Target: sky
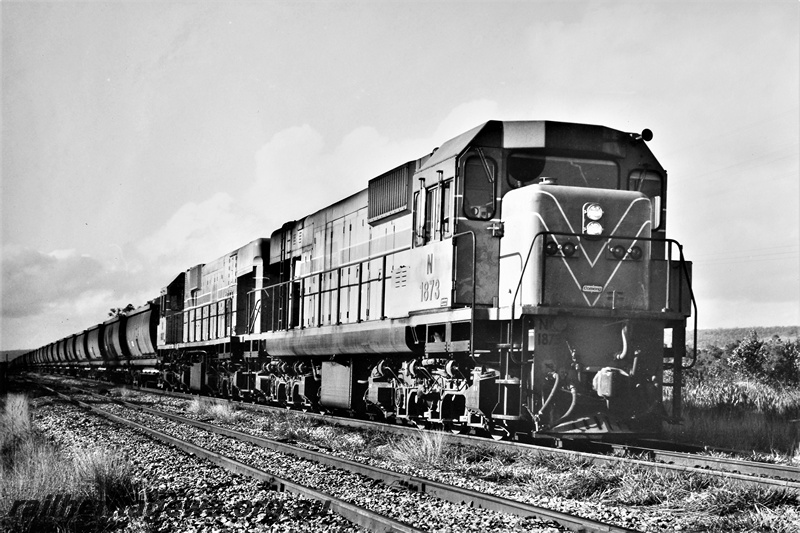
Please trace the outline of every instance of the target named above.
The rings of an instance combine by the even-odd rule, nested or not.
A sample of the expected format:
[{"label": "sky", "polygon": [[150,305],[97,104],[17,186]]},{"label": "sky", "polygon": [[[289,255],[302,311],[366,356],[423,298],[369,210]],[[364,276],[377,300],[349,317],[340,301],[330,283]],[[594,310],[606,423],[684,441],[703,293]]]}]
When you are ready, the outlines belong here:
[{"label": "sky", "polygon": [[668,172],[668,236],[681,242],[692,266],[699,329],[800,324],[800,3],[796,1],[617,2],[465,1],[274,1],[258,2],[72,2],[4,1],[0,6],[2,37],[2,124],[0,350],[35,348],[104,321],[110,308],[145,304],[181,271],[216,258],[361,189],[370,178],[425,153],[486,120],[550,120],[596,124],[631,132],[652,129],[651,149]]}]

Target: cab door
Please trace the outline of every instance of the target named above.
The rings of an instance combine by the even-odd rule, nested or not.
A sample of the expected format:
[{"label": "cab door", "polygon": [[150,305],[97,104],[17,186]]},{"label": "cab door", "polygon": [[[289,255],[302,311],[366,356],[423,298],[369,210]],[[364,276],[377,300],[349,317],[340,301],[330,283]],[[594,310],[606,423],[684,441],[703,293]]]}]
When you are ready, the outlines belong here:
[{"label": "cab door", "polygon": [[454,304],[459,305],[471,305],[474,299],[476,305],[497,306],[499,275],[499,245],[501,237],[499,183],[501,174],[502,150],[489,148],[472,147],[458,160],[458,180],[459,192],[456,203],[455,282]]}]

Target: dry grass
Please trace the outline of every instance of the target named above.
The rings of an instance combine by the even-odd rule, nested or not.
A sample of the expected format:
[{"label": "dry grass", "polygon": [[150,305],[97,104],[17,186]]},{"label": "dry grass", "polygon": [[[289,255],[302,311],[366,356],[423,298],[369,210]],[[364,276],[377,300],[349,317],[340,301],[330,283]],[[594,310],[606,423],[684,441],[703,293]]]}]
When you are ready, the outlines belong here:
[{"label": "dry grass", "polygon": [[226,402],[218,402],[210,399],[202,398],[194,398],[187,408],[189,412],[201,417],[206,417],[224,423],[233,423],[243,418],[245,413],[237,409]]},{"label": "dry grass", "polygon": [[120,398],[124,400],[137,398],[140,394],[138,392],[131,389],[127,387],[116,387],[110,391],[110,395],[116,397]]},{"label": "dry grass", "polygon": [[771,457],[770,462],[788,462],[797,455],[800,444],[800,423],[773,419],[758,413],[722,413],[688,407],[684,414],[684,421],[680,426],[667,426],[667,434],[673,439],[707,446],[727,448],[756,453],[753,458],[766,454]]},{"label": "dry grass", "polygon": [[763,383],[750,379],[741,379],[736,381],[718,380],[695,383],[688,381],[683,392],[683,400],[686,405],[696,408],[721,412],[742,413],[749,412],[762,414],[768,417],[783,419],[793,419],[800,418],[800,389],[779,385]]},{"label": "dry grass", "polygon": [[[36,431],[31,422],[27,398],[22,395],[10,395],[6,398],[4,411],[0,415],[0,443],[2,447],[2,460],[0,464],[0,527],[12,531],[79,531],[101,529],[111,509],[133,499],[135,493],[132,466],[115,453],[99,449],[77,450],[59,450]],[[98,511],[97,516],[89,516],[79,519],[60,516],[40,516],[34,513],[23,516],[22,512],[15,512],[13,516],[9,516],[14,502],[31,500],[43,505],[47,498],[67,494],[72,501],[89,500]]]},{"label": "dry grass", "polygon": [[454,458],[452,446],[446,442],[443,432],[418,430],[415,435],[392,440],[383,448],[383,455],[401,464],[419,467],[440,467],[452,463]]},{"label": "dry grass", "polygon": [[484,452],[460,455],[450,466],[458,475],[471,479],[477,478],[507,484],[528,493],[533,497],[564,498],[600,504],[658,508],[687,520],[689,530],[702,531],[799,531],[797,506],[800,502],[800,496],[792,491],[760,489],[744,486],[737,482],[718,478],[700,473],[659,472],[639,465],[595,465],[582,458],[573,458],[552,454],[497,454]]},{"label": "dry grass", "polygon": [[[783,463],[800,461],[800,390],[784,386],[759,382],[751,379],[734,379],[720,376],[712,380],[687,379],[683,392],[683,419],[681,425],[665,425],[666,436],[679,441],[708,446],[744,451],[752,454],[751,459]],[[671,405],[671,390],[665,389],[665,405]]]},{"label": "dry grass", "polygon": [[136,498],[135,487],[132,482],[135,473],[132,464],[118,453],[100,448],[75,450],[72,460],[75,473],[79,479],[93,487],[100,500],[110,507]]},{"label": "dry grass", "polygon": [[27,399],[24,395],[16,394],[9,394],[6,399],[4,414],[2,418],[2,427],[3,431],[0,437],[0,441],[3,445],[16,439],[30,434],[31,428],[31,422],[29,404]]}]

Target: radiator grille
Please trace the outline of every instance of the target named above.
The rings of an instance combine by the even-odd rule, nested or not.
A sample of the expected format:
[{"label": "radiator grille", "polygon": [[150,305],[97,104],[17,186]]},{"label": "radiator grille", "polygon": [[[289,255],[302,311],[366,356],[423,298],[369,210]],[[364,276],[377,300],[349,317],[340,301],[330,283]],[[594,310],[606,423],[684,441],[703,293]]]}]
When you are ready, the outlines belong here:
[{"label": "radiator grille", "polygon": [[369,181],[368,189],[368,222],[371,223],[394,214],[405,211],[409,209],[409,170],[407,165],[403,165]]}]

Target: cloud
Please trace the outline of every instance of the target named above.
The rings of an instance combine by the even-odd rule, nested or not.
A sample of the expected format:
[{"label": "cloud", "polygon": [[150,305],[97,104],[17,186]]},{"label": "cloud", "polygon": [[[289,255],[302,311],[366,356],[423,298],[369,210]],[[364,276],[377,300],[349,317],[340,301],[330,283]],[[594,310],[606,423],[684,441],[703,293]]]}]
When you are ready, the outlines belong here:
[{"label": "cloud", "polygon": [[499,114],[497,102],[485,99],[462,103],[448,113],[430,134],[394,141],[371,126],[362,125],[345,134],[338,143],[330,145],[318,130],[308,124],[290,127],[276,133],[254,153],[256,172],[249,187],[239,192],[218,192],[199,202],[188,202],[177,209],[161,227],[137,243],[124,262],[135,264],[156,288],[162,287],[177,274],[196,264],[208,262],[256,238],[269,236],[285,222],[300,219],[365,188],[369,179],[407,161],[421,157],[447,140]]},{"label": "cloud", "polygon": [[146,272],[121,267],[110,254],[109,258],[97,258],[79,254],[74,250],[56,250],[48,253],[21,246],[5,245],[2,251],[0,295],[0,334],[5,348],[34,348],[83,330],[105,320],[108,309],[131,303],[139,307],[158,294],[158,286],[154,287]]},{"label": "cloud", "polygon": [[329,147],[320,133],[308,124],[279,131],[256,152],[256,180],[247,196],[252,207],[261,206],[266,219],[278,227],[287,220],[299,218],[345,197],[365,187],[367,177],[364,173],[365,160],[371,160],[378,149],[385,152],[387,141],[372,128],[364,127],[355,129],[344,137],[338,146]]},{"label": "cloud", "polygon": [[104,268],[99,262],[89,257],[79,255],[73,250],[60,250],[46,254],[31,249],[14,246],[7,246],[3,248],[2,269],[2,287],[1,314],[6,317],[19,317],[34,316],[61,303],[72,302],[85,293],[92,291],[98,277],[102,277]]},{"label": "cloud", "polygon": [[261,205],[262,221],[276,228],[286,221],[301,218],[365,188],[368,180],[405,162],[422,157],[446,141],[498,115],[498,105],[493,100],[481,99],[462,104],[454,108],[439,124],[433,132],[406,139],[392,140],[370,126],[358,126],[345,135],[334,147],[327,144],[322,134],[308,124],[290,128],[277,133],[256,152],[256,183],[247,195],[247,201]]},{"label": "cloud", "polygon": [[142,241],[138,247],[139,251],[155,259],[173,255],[177,252],[183,251],[198,239],[206,239],[221,222],[219,217],[229,214],[233,198],[225,193],[218,193],[200,203],[190,202],[185,204],[176,211],[159,230]]},{"label": "cloud", "polygon": [[500,110],[497,102],[487,99],[480,99],[460,104],[455,107],[441,122],[432,136],[437,146],[452,138],[473,128],[489,120],[496,119],[520,120],[525,117],[515,116],[506,116]]},{"label": "cloud", "polygon": [[276,133],[254,153],[256,172],[250,186],[241,192],[218,192],[199,202],[189,202],[180,207],[164,225],[136,245],[136,254],[145,261],[144,270],[157,270],[162,278],[161,285],[166,284],[168,278],[196,264],[208,262],[256,238],[269,236],[285,222],[300,219],[366,188],[368,180],[407,161],[424,156],[447,140],[481,123],[500,115],[498,103],[487,99],[480,99],[458,105],[443,118],[433,132],[410,138],[394,140],[380,133],[376,128],[366,125],[355,127],[335,144],[329,144],[321,133],[311,125],[307,124],[290,127]]},{"label": "cloud", "polygon": [[177,274],[196,264],[208,262],[228,252],[257,237],[254,233],[253,222],[254,214],[244,207],[247,203],[247,197],[236,199],[229,194],[220,192],[201,202],[189,202],[180,207],[167,221],[163,226],[135,245],[135,253],[143,263],[140,267],[150,275],[157,274],[163,278],[158,283],[159,288],[167,283]]}]

